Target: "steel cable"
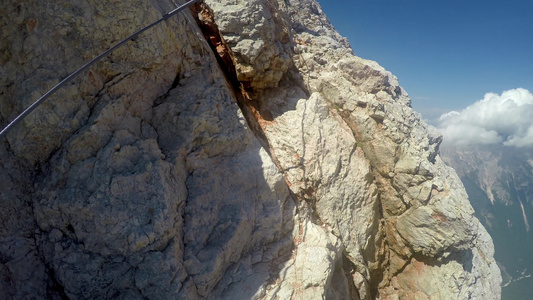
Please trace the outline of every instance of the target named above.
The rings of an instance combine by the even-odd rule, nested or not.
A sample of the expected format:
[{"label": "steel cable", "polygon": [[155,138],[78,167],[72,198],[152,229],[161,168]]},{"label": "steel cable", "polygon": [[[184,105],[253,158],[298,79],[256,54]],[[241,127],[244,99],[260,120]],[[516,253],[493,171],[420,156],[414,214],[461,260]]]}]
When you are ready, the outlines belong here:
[{"label": "steel cable", "polygon": [[21,113],[0,131],[0,138],[7,134],[8,131],[35,109],[50,96],[64,85],[68,81],[87,69],[92,65],[116,49],[134,38],[140,34],[164,21],[200,0],[191,0],[164,15],[158,20],[132,34],[128,37],[108,49],[69,75],[47,92],[38,99]]}]

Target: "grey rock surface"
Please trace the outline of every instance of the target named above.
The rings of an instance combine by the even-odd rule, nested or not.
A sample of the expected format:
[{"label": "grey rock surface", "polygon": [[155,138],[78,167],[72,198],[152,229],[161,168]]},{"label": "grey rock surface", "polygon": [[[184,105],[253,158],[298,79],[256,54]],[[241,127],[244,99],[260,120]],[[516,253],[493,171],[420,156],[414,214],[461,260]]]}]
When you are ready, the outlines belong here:
[{"label": "grey rock surface", "polygon": [[[333,29],[316,1],[213,1],[207,0],[135,39],[70,83],[6,136],[0,148],[1,205],[0,294],[3,298],[236,299],[396,299],[413,296],[422,299],[499,299],[501,278],[493,257],[493,242],[475,217],[458,176],[438,158],[438,148],[441,138],[422,122],[396,78],[377,64],[354,56],[348,42]],[[0,52],[0,122],[4,124],[76,67],[142,26],[151,23],[174,6],[170,0],[101,3],[63,0],[51,4],[10,2],[0,4],[3,13]]]}]

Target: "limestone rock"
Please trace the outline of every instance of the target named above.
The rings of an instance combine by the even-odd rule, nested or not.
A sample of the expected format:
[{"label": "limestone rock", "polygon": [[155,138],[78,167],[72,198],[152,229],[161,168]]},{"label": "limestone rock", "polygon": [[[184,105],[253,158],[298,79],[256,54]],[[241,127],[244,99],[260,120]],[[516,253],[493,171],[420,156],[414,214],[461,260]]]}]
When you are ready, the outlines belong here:
[{"label": "limestone rock", "polygon": [[290,54],[291,47],[288,22],[284,11],[280,10],[280,3],[276,1],[267,1],[259,0],[245,1],[225,0],[223,1],[205,1],[214,12],[214,20],[223,39],[231,49],[235,62],[237,79],[252,91],[259,92],[267,88],[276,87],[291,63]]},{"label": "limestone rock", "polygon": [[[4,298],[234,299],[315,298],[342,299],[454,298],[499,299],[501,278],[493,257],[492,241],[475,216],[456,173],[441,161],[437,151],[442,138],[423,123],[395,77],[377,64],[354,56],[348,43],[331,26],[316,1],[291,0],[215,1],[207,0],[128,43],[65,87],[13,130],[1,144],[0,197],[0,295]],[[0,123],[4,124],[34,99],[93,56],[174,7],[169,0],[100,3],[60,0],[52,4],[8,2],[0,4],[3,13],[0,49]]]},{"label": "limestone rock", "polygon": [[[442,163],[438,155],[438,147],[442,139],[434,130],[427,127],[410,107],[410,100],[394,76],[375,63],[352,56],[351,50],[332,28],[314,1],[291,1],[282,3],[278,6],[289,16],[295,43],[293,59],[296,70],[290,69],[277,88],[273,88],[256,97],[260,104],[252,107],[250,112],[262,130],[274,159],[282,171],[292,191],[300,200],[308,203],[317,215],[319,222],[331,227],[332,232],[343,241],[347,254],[356,270],[365,280],[358,288],[363,297],[395,297],[417,292],[431,297],[435,293],[409,285],[391,288],[391,283],[402,275],[410,261],[422,257],[421,268],[430,268],[436,264],[443,264],[430,278],[439,272],[462,274],[457,285],[438,286],[438,295],[479,295],[496,286],[497,292],[488,297],[499,297],[498,287],[501,279],[493,258],[477,265],[475,271],[465,267],[486,253],[478,253],[479,225],[457,175]],[[236,20],[213,5],[214,14],[228,23]],[[477,272],[482,269],[489,279],[482,282],[477,281]],[[445,264],[446,259],[454,262]]]}]

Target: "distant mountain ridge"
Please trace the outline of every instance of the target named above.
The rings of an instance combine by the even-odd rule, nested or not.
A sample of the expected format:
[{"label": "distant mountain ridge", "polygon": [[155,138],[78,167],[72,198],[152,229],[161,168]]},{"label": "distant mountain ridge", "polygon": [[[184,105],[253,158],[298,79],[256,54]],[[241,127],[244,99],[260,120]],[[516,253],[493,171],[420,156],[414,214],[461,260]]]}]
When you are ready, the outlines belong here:
[{"label": "distant mountain ridge", "polygon": [[467,147],[458,147],[443,143],[440,150],[441,158],[456,170],[464,184],[475,213],[494,239],[496,253],[495,257],[502,271],[503,280],[502,299],[523,299],[533,294],[533,287],[531,277],[533,270],[533,262],[530,257],[533,250],[533,241],[530,222],[533,217],[533,151],[529,148],[508,147],[500,145],[471,145]]}]

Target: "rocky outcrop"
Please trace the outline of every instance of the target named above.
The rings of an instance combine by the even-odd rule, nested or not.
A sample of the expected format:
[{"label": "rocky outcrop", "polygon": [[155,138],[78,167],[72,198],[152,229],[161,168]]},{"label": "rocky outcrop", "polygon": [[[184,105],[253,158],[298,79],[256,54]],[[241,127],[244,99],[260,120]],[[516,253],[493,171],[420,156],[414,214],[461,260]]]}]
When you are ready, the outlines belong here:
[{"label": "rocky outcrop", "polygon": [[[441,138],[423,123],[394,76],[375,63],[354,56],[346,40],[337,34],[315,1],[290,0],[207,1],[149,31],[117,51],[62,90],[10,132],[1,145],[2,200],[0,264],[0,294],[15,298],[153,298],[410,299],[499,299],[501,278],[495,262],[491,239],[474,215],[457,174],[440,160],[438,149]],[[60,0],[53,3],[1,3],[4,20],[0,50],[0,115],[3,123],[89,58],[172,8],[171,1],[99,4],[91,1]]]}]

